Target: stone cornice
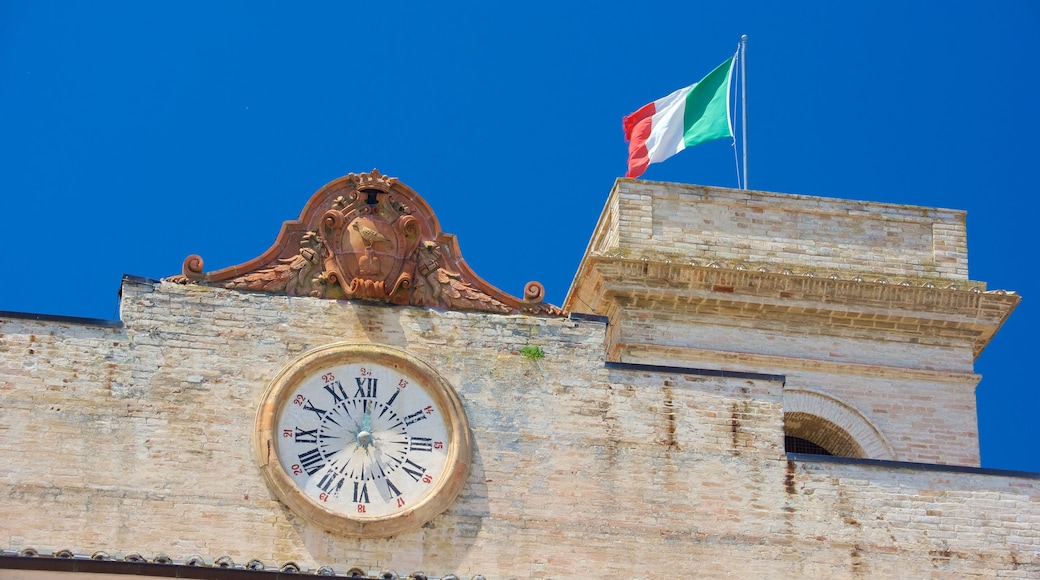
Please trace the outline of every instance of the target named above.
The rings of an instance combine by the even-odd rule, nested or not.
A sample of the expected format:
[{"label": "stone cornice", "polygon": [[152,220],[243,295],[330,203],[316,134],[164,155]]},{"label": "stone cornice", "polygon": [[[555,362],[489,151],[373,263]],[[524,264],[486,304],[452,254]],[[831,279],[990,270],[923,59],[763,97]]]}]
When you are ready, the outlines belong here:
[{"label": "stone cornice", "polygon": [[891,283],[882,279],[869,280],[856,276],[846,280],[836,276],[820,277],[807,273],[799,275],[789,271],[774,272],[728,267],[716,263],[704,265],[649,261],[612,256],[590,255],[585,260],[565,308],[610,315],[616,306],[640,302],[655,310],[665,312],[679,308],[686,314],[736,312],[765,319],[782,316],[787,320],[806,319],[822,325],[821,331],[855,328],[877,329],[887,333],[934,334],[949,338],[961,337],[972,342],[975,356],[986,346],[1020,300],[1018,295],[1004,291],[983,291],[981,285],[937,287],[933,284]]}]

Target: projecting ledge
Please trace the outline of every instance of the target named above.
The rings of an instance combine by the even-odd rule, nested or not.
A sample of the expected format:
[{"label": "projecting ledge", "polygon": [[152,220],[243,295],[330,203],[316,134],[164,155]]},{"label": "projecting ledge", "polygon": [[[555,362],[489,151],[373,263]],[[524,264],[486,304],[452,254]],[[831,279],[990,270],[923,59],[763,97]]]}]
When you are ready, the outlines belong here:
[{"label": "projecting ledge", "polygon": [[628,343],[619,341],[608,345],[606,359],[614,364],[687,367],[692,366],[729,372],[747,369],[782,369],[786,373],[820,373],[892,380],[920,381],[962,385],[973,390],[982,377],[975,373],[875,364],[859,363],[846,360],[837,361],[724,350],[718,348],[710,349],[655,343]]},{"label": "projecting ledge", "polygon": [[788,461],[794,461],[807,464],[822,463],[854,465],[873,467],[883,469],[903,469],[921,472],[945,472],[1031,479],[1040,480],[1040,473],[966,466],[896,461],[796,453],[786,453]]},{"label": "projecting ledge", "polygon": [[981,352],[1020,301],[1018,294],[1003,291],[985,292],[978,285],[968,288],[952,287],[940,288],[932,284],[894,284],[882,279],[871,281],[860,278],[846,279],[685,264],[654,262],[604,256],[587,257],[564,306],[611,316],[613,325],[622,311],[640,311],[649,316],[660,315],[675,319],[704,315],[719,317],[755,317],[762,320],[773,319],[815,325],[819,328],[877,330],[894,335],[903,334],[946,339],[959,338],[972,341],[975,357]]}]

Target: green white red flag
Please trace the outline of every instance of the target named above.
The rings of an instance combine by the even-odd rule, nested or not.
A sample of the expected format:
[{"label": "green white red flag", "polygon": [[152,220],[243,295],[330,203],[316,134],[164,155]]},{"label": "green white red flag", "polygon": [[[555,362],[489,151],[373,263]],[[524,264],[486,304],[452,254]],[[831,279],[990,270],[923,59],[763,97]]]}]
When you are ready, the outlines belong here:
[{"label": "green white red flag", "polygon": [[722,138],[734,136],[730,114],[729,97],[734,60],[732,56],[697,83],[676,91],[667,96],[646,105],[622,119],[625,137],[629,144],[629,155],[627,177],[636,178],[644,173],[649,164],[660,162],[689,147]]}]

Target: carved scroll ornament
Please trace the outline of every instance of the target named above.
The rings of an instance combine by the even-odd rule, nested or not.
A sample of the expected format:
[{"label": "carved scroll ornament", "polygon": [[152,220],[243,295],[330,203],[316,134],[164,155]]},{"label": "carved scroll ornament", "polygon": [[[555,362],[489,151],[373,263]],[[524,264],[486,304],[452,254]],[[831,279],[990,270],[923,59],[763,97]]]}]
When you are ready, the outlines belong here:
[{"label": "carved scroll ornament", "polygon": [[203,272],[203,260],[196,254],[185,259],[182,275],[172,277],[171,281],[298,296],[363,300],[457,310],[561,316],[560,308],[543,302],[544,290],[538,282],[528,282],[522,300],[502,292],[473,273],[461,257],[454,235],[442,233],[435,215],[420,195],[398,181],[374,170],[370,173],[349,174],[322,187],[305,206],[299,220],[285,222],[275,244],[259,257],[244,264],[212,272]]}]

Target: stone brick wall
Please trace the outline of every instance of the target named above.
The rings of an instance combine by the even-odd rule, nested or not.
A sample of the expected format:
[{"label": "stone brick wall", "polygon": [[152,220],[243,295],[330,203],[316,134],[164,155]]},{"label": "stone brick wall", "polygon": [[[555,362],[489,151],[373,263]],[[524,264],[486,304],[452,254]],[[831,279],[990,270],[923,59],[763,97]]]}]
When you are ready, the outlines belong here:
[{"label": "stone brick wall", "polygon": [[802,266],[818,272],[838,272],[850,277],[858,273],[917,279],[968,280],[966,228],[964,211],[739,190],[672,183],[659,183],[619,179],[606,206],[612,211],[611,234],[596,239],[595,251],[618,252],[628,256],[729,262],[778,267]]},{"label": "stone brick wall", "polygon": [[[768,331],[754,325],[735,327],[712,324],[712,320],[694,322],[683,316],[676,320],[633,308],[616,319],[620,344],[619,358],[622,362],[728,370],[753,369],[758,372],[786,375],[788,389],[805,389],[828,394],[851,412],[861,415],[884,443],[878,453],[866,455],[872,458],[915,462],[978,466],[980,462],[975,395],[975,387],[981,377],[973,373],[969,348],[945,349],[916,345],[916,349],[888,341],[845,338],[807,333]],[[847,430],[854,426],[844,422],[838,425]]]},{"label": "stone brick wall", "polygon": [[841,577],[921,578],[926,577],[1000,577],[1033,578],[1040,574],[1040,477],[1006,477],[966,472],[946,472],[896,467],[889,465],[864,465],[795,460],[788,462],[785,488],[792,503],[798,514],[792,524],[801,540],[799,572],[818,577],[832,577],[835,563],[841,559]]},{"label": "stone brick wall", "polygon": [[[605,324],[590,321],[450,312],[265,295],[200,287],[127,281],[123,287],[122,329],[8,318],[0,322],[0,546],[57,550],[164,553],[181,560],[198,553],[210,560],[227,553],[239,564],[255,557],[271,565],[293,560],[306,567],[383,569],[497,578],[559,578],[595,575],[638,578],[702,576],[796,577],[1034,576],[1040,572],[1040,496],[1037,478],[931,471],[880,464],[855,465],[786,459],[783,443],[784,383],[764,375],[721,376],[604,365]],[[275,500],[260,477],[250,445],[256,407],[267,380],[287,361],[313,347],[341,340],[397,345],[433,365],[455,386],[466,408],[474,434],[475,456],[468,482],[454,505],[421,529],[386,539],[349,539],[306,525]],[[912,427],[940,411],[908,395],[901,412],[887,415]],[[833,388],[866,406],[879,378],[861,375]],[[828,374],[805,370],[793,381],[808,390],[828,381]],[[525,344],[541,345],[547,357],[535,361],[518,355]],[[941,374],[916,374],[922,392]],[[769,365],[750,359],[744,370],[768,373]],[[911,443],[887,439],[900,459]]]}]

